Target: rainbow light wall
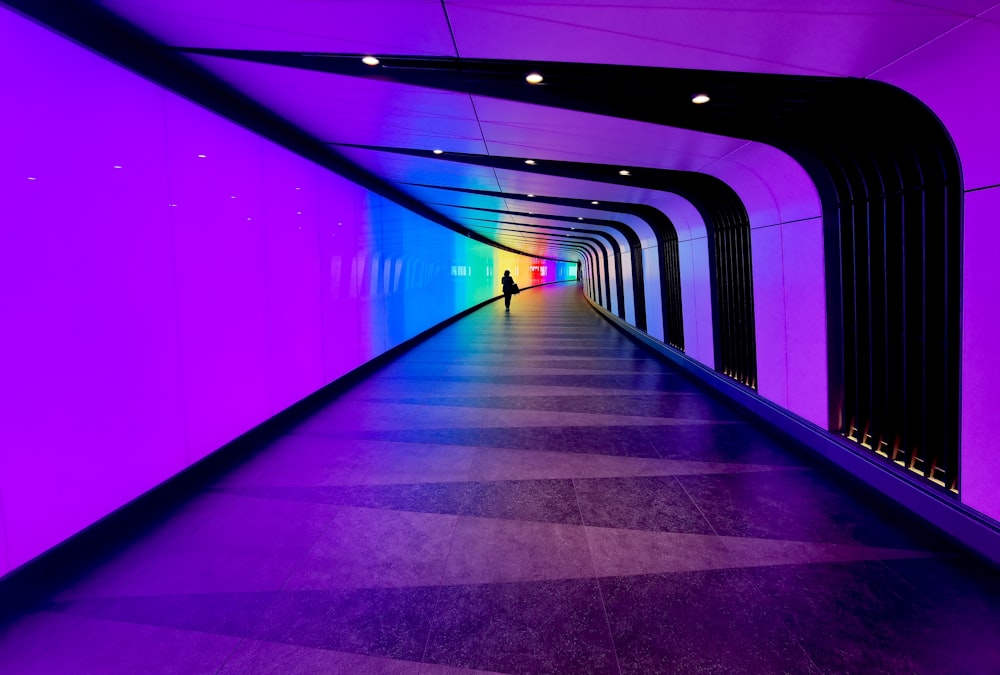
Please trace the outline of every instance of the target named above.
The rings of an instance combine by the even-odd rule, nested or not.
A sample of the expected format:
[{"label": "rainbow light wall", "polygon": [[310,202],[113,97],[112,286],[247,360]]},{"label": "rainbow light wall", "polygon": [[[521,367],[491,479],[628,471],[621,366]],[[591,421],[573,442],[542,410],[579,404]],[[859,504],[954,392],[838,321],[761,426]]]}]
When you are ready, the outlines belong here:
[{"label": "rainbow light wall", "polygon": [[454,315],[499,294],[502,269],[535,284],[575,278],[575,265],[520,256],[482,245],[420,217],[8,11],[0,9],[0,58],[16,66],[0,70],[0,87],[5,93],[0,219],[0,379],[4,383],[0,425],[0,576],[26,563],[337,378]]}]

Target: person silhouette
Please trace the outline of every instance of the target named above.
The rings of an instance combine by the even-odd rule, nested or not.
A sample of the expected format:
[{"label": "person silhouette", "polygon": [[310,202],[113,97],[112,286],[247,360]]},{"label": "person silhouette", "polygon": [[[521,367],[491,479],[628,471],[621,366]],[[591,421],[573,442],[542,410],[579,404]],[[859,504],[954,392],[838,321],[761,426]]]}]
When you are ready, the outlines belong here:
[{"label": "person silhouette", "polygon": [[510,304],[512,295],[515,293],[516,284],[510,274],[509,270],[505,270],[502,277],[502,285],[506,311],[510,311]]}]

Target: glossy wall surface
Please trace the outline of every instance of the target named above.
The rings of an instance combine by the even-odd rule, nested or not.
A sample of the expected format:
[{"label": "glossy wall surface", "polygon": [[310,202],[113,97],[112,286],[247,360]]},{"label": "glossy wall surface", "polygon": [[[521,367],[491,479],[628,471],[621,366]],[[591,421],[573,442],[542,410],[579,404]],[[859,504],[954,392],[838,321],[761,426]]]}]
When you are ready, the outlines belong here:
[{"label": "glossy wall surface", "polygon": [[[997,298],[1000,287],[996,252],[1000,246],[997,225],[997,210],[1000,205],[1000,164],[996,161],[1000,150],[1000,92],[996,87],[982,86],[982,75],[1000,67],[1000,8],[994,7],[877,74],[877,78],[908,91],[930,108],[947,128],[960,159],[965,190],[962,237],[962,353],[960,482],[962,503],[1000,522],[1000,445],[1000,431],[994,411],[1000,396],[1000,351],[997,347]],[[962,101],[962,93],[975,92],[974,105]]]},{"label": "glossy wall surface", "polygon": [[[1000,95],[982,79],[1000,65],[1000,8],[991,0],[913,3],[863,0],[846,9],[812,0],[648,8],[596,1],[530,3],[510,14],[497,2],[299,4],[275,14],[273,3],[228,0],[52,3],[8,2],[101,50],[129,43],[105,23],[80,21],[70,7],[107,6],[161,42],[124,61],[141,70],[151,53],[189,59],[305,132],[459,226],[543,257],[581,257],[586,292],[612,314],[663,341],[670,325],[686,358],[725,373],[718,346],[734,322],[719,321],[713,255],[711,197],[689,189],[692,181],[714,181],[735,195],[750,264],[735,287],[753,322],[755,379],[745,391],[811,424],[818,436],[843,440],[847,350],[851,354],[854,389],[947,434],[921,436],[957,461],[961,484],[931,494],[1000,524],[1000,450],[994,409],[1000,394],[1000,350],[996,349],[998,167]],[[84,503],[77,525],[135,495],[312,390],[446,317],[497,293],[496,272],[509,266],[522,285],[563,278],[570,270],[481,248],[108,64],[25,21],[4,15],[0,23],[6,102],[0,165],[0,309],[4,327],[0,377],[7,382],[0,453],[0,554],[7,567],[77,527],[49,497]],[[863,251],[842,266],[838,199],[823,172],[847,157],[905,157],[931,136],[947,167],[947,220],[931,219],[920,239],[947,273],[947,310],[912,319],[927,308],[940,309],[935,293],[891,295],[892,318],[905,306],[911,323],[860,324],[859,334],[886,349],[844,350],[852,318],[869,312],[842,308],[844,269],[872,270]],[[669,91],[672,80],[762,94],[717,101],[689,117],[685,105],[655,107],[617,84],[615,65],[671,69],[672,75],[640,90]],[[491,77],[519,69],[516,59],[542,59],[548,85],[537,89]],[[906,333],[927,360],[885,377],[865,358],[908,353]],[[751,113],[757,100],[806,106],[778,128]],[[659,247],[671,226],[671,294],[665,294]],[[902,160],[909,187],[925,189],[921,161]],[[357,65],[363,50],[394,55],[380,70]],[[939,135],[911,131],[928,109]],[[862,284],[860,294],[877,315],[884,302]],[[864,112],[868,101],[882,101],[880,127]],[[895,266],[918,247],[889,246]],[[440,58],[430,69],[408,67],[429,54]],[[662,222],[645,221],[635,206],[657,210]],[[585,77],[571,77],[566,64],[587,65]],[[886,471],[921,481],[886,459]],[[889,207],[889,231],[903,220]],[[137,482],[115,483],[118,468]]]},{"label": "glossy wall surface", "polygon": [[[995,7],[965,21],[942,37],[893,60],[892,65],[862,75],[905,91],[930,109],[945,127],[959,159],[963,181],[961,276],[961,398],[959,446],[960,503],[996,523],[1000,517],[1000,444],[994,408],[1000,396],[1000,351],[996,348],[998,278],[995,252],[1000,248],[996,217],[1000,204],[1000,129],[995,122],[1000,114],[1000,95],[995,88],[982,87],[982,74],[1000,68],[1000,8]],[[747,143],[729,157],[730,166],[717,162],[706,170],[731,185],[746,206],[751,222],[759,394],[823,429],[828,429],[827,322],[823,229],[825,225],[817,194],[801,167],[781,159],[773,149],[759,143]],[[705,227],[692,212],[669,204],[663,210],[679,228],[686,356],[714,369],[711,351],[713,323]],[[975,91],[974,105],[965,97]]]},{"label": "glossy wall surface", "polygon": [[[756,389],[760,395],[823,428],[829,427],[826,316],[826,284],[823,253],[823,222],[818,192],[803,168],[785,153],[761,143],[745,143],[729,149],[725,161],[716,161],[704,171],[732,188],[747,211],[751,233],[754,321],[758,378]],[[656,206],[669,216],[677,229],[685,348],[684,355],[711,368],[716,368],[714,348],[715,333],[709,233],[703,218],[689,202],[667,190]],[[647,274],[644,279],[647,307],[660,291],[659,282]],[[662,317],[646,332],[662,341]],[[691,138],[712,138],[711,134],[683,132]],[[623,243],[623,257],[627,257],[627,243]],[[723,146],[725,139],[717,138],[716,142]],[[651,253],[643,250],[644,261]],[[599,275],[600,269],[586,272]]]},{"label": "glossy wall surface", "polygon": [[507,268],[523,287],[572,277],[576,265],[523,257],[479,244],[417,216],[153,84],[8,11],[0,9],[0,56],[17,67],[0,69],[0,88],[6,92],[0,165],[0,379],[4,383],[0,421],[0,576],[18,567],[337,378],[459,312],[499,294],[501,272]]},{"label": "glossy wall surface", "polygon": [[[914,456],[934,445],[958,480],[956,500],[997,522],[1000,517],[1000,430],[989,413],[1000,395],[1000,350],[996,350],[995,192],[1000,184],[1000,94],[987,78],[1000,64],[1000,7],[995,0],[859,0],[836,4],[817,0],[751,0],[633,3],[588,0],[392,2],[297,3],[275,16],[272,3],[236,0],[93,0],[126,18],[318,137],[341,145],[350,157],[380,175],[400,182],[430,175],[413,194],[438,204],[442,188],[497,189],[517,203],[501,212],[533,211],[516,196],[529,194],[652,204],[664,182],[639,184],[647,168],[716,176],[739,195],[750,219],[757,394],[824,429],[857,437],[859,446],[886,443]],[[830,185],[823,187],[825,215],[818,212],[815,187],[802,185],[803,170],[773,153],[777,147],[809,163],[813,178],[842,161],[852,175],[872,157],[893,157],[867,178],[876,209],[862,213],[859,234],[874,222],[873,241],[879,249],[879,219],[882,178],[893,184],[906,172],[906,197],[941,190],[927,203],[948,202],[925,232],[933,275],[873,272],[882,292],[857,287],[860,304],[840,302],[854,293],[835,281],[871,270],[861,249],[837,261],[840,234]],[[684,236],[686,208],[664,203],[662,213],[679,227],[686,355],[723,372],[712,345],[724,338],[702,289],[712,261],[702,251],[705,234]],[[551,167],[551,159],[633,170],[634,182],[602,177],[583,191]],[[596,300],[618,316],[629,316],[624,295],[606,293],[617,275],[593,255],[585,285]],[[545,80],[560,96],[548,97],[493,77],[522,67],[546,69]],[[947,187],[924,181],[927,155],[891,164],[930,142],[947,175]],[[710,104],[690,116],[685,105],[694,90],[710,93],[721,112],[713,125]],[[432,147],[475,158],[462,172],[429,156]],[[356,62],[368,53],[393,56],[393,67],[363,72]],[[671,75],[643,88],[630,79],[648,67],[671,70]],[[946,131],[941,136],[917,125],[921,106],[929,107]],[[893,245],[886,259],[894,268],[918,247]],[[892,285],[902,277],[911,292],[926,278],[929,291],[897,295]],[[880,295],[895,309],[910,306],[903,322],[882,312]],[[842,343],[855,326],[867,346],[860,351]],[[678,96],[671,105],[650,105],[648,91]],[[570,77],[566,65],[588,64],[585,77]],[[903,98],[874,85],[911,95],[918,105],[899,105]],[[529,221],[527,226],[551,235],[546,221]],[[529,159],[549,168],[525,172],[522,162]],[[435,68],[419,61],[426,56],[443,59]],[[632,68],[627,81],[613,66]],[[757,117],[759,102],[775,106]],[[856,203],[847,189],[837,198]],[[890,231],[903,220],[890,214]],[[252,55],[211,50],[271,52]],[[913,210],[905,220],[917,231]],[[930,309],[927,322],[913,318]]]}]

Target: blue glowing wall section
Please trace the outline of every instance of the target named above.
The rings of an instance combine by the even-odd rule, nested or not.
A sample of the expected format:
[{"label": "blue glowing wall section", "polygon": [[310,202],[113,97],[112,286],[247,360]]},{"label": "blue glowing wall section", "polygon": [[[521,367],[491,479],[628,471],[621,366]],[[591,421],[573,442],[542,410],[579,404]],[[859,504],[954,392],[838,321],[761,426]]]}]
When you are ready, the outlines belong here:
[{"label": "blue glowing wall section", "polygon": [[0,218],[0,381],[0,575],[28,561],[333,380],[456,313],[500,294],[499,273],[508,268],[521,280],[553,281],[570,276],[572,266],[500,252],[429,222],[5,10],[0,10],[0,59],[18,66],[0,70],[0,87],[5,93]]}]

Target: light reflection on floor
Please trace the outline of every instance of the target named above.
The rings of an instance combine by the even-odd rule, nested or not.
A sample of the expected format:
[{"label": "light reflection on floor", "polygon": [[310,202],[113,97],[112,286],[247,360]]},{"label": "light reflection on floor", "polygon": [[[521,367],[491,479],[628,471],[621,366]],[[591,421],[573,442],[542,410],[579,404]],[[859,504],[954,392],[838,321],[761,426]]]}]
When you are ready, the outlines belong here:
[{"label": "light reflection on floor", "polygon": [[737,411],[711,397],[619,334],[587,307],[573,285],[527,291],[515,298],[509,315],[497,302],[448,328],[361,384],[180,507],[176,515],[70,588],[63,589],[26,618],[0,629],[0,671],[14,673],[526,673],[687,673],[1000,672],[1000,621],[1000,581],[882,504],[859,500],[851,485],[746,423]]}]

